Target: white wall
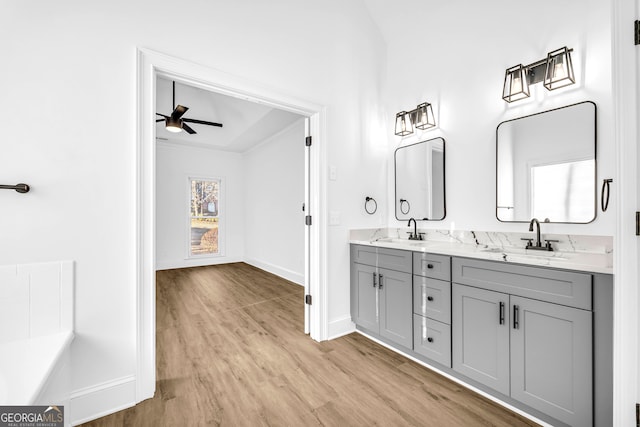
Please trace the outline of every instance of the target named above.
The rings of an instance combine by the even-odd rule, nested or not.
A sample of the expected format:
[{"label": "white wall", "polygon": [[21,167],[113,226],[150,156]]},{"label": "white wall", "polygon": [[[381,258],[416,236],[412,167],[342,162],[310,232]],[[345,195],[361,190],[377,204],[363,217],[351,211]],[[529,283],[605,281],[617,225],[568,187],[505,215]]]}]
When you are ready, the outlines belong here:
[{"label": "white wall", "polygon": [[[445,221],[420,223],[423,228],[464,229],[521,232],[526,230],[526,224],[499,223],[495,216],[495,142],[496,126],[502,121],[586,100],[594,101],[598,108],[598,182],[615,175],[614,125],[612,116],[611,69],[611,2],[598,0],[557,2],[552,0],[540,0],[533,7],[529,4],[498,0],[486,2],[450,2],[434,5],[430,2],[411,0],[403,3],[402,12],[396,12],[384,0],[366,0],[372,6],[375,17],[382,11],[386,21],[383,32],[388,44],[388,83],[385,93],[385,105],[389,116],[399,111],[413,108],[422,101],[433,102],[438,129],[422,132],[422,140],[442,136],[446,141],[446,192],[447,214]],[[574,49],[573,58],[577,84],[551,92],[538,85],[532,86],[532,98],[508,104],[501,97],[505,69],[520,63],[527,64],[546,57],[548,52],[565,45]],[[588,225],[543,224],[542,233],[601,235],[614,235],[616,211],[611,208],[605,213],[599,212],[595,221]],[[416,135],[402,139],[388,132],[390,149],[419,139]],[[416,49],[416,41],[424,38],[425,49]],[[389,191],[393,201],[393,174],[390,174]],[[406,226],[405,222],[391,220],[390,226]]]},{"label": "white wall", "polygon": [[[4,0],[0,25],[4,59],[0,72],[0,125],[3,129],[0,183],[26,182],[34,187],[26,196],[4,190],[0,195],[2,209],[0,259],[2,264],[20,264],[67,259],[76,261],[76,337],[72,348],[74,396],[78,399],[100,390],[114,390],[107,396],[117,398],[123,407],[133,395],[136,356],[135,341],[136,273],[136,47],[144,47],[216,69],[326,107],[327,162],[337,167],[337,180],[327,183],[328,208],[341,211],[341,224],[328,230],[329,321],[346,319],[349,311],[349,256],[346,230],[355,227],[370,227],[385,223],[383,207],[374,217],[364,214],[364,196],[372,196],[385,206],[387,142],[381,127],[387,120],[379,101],[386,68],[384,41],[360,1],[329,0],[321,2],[235,0],[231,2],[183,1],[178,8],[167,0],[88,2],[80,0],[36,1]],[[109,406],[109,399],[94,399],[96,406]],[[90,416],[90,407],[82,415]]]},{"label": "white wall", "polygon": [[300,284],[304,285],[304,213],[301,209],[305,194],[304,184],[305,136],[304,120],[303,118],[271,138],[243,154],[245,177],[245,261],[249,263]]},{"label": "white wall", "polygon": [[[244,253],[245,226],[244,172],[242,155],[238,153],[163,143],[158,143],[156,158],[156,269],[179,268],[242,261]],[[222,178],[222,198],[220,206],[221,218],[219,232],[221,256],[209,257],[187,258],[187,249],[189,244],[188,217],[188,177]]]}]

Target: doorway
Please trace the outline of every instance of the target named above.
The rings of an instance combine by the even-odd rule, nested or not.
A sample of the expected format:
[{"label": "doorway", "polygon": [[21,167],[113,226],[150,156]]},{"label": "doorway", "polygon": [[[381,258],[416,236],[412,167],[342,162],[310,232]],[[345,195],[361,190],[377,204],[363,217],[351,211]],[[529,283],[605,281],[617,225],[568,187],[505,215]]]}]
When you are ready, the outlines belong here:
[{"label": "doorway", "polygon": [[306,134],[313,137],[313,143],[307,146],[307,193],[305,203],[305,214],[314,219],[309,221],[305,260],[305,294],[311,295],[313,304],[305,307],[305,329],[312,339],[319,341],[326,339],[326,312],[325,299],[326,291],[325,256],[326,222],[320,213],[325,202],[323,175],[325,152],[322,131],[325,111],[321,106],[275,92],[255,83],[205,67],[149,50],[138,49],[138,80],[137,213],[136,217],[137,235],[137,321],[136,342],[137,349],[136,386],[136,398],[138,402],[153,396],[155,389],[155,317],[156,177],[156,146],[155,133],[156,103],[155,96],[156,78],[160,76],[182,82],[191,86],[269,106],[307,117]]}]

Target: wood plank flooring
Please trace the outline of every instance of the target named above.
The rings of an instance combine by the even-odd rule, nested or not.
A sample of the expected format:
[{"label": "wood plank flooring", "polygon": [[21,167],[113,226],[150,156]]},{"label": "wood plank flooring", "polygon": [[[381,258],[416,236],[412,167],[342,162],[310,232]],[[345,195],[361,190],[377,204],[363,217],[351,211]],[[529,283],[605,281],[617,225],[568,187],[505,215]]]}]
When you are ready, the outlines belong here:
[{"label": "wood plank flooring", "polygon": [[157,385],[155,397],[134,407],[91,422],[84,426],[341,426],[532,426],[536,424],[355,333],[329,342],[316,343],[303,333],[303,288],[246,264],[237,263],[217,266],[161,271],[157,273]]}]

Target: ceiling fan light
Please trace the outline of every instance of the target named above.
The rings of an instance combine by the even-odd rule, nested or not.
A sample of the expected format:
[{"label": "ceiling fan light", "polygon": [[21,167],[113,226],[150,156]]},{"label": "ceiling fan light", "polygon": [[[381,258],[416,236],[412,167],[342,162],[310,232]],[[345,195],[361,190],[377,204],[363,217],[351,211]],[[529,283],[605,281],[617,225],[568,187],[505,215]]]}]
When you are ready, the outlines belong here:
[{"label": "ceiling fan light", "polygon": [[170,132],[177,133],[182,131],[182,120],[180,119],[175,119],[171,117],[167,117],[165,120],[165,129]]}]

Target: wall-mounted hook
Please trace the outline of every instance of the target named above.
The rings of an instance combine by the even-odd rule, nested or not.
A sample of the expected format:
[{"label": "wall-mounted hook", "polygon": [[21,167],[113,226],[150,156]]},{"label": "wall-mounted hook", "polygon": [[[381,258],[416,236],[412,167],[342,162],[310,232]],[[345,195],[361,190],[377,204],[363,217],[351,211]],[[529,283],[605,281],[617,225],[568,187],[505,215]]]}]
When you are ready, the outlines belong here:
[{"label": "wall-mounted hook", "polygon": [[0,189],[7,189],[14,190],[19,193],[26,193],[30,191],[30,189],[29,185],[22,183],[18,183],[20,184],[12,185],[0,185]]}]

